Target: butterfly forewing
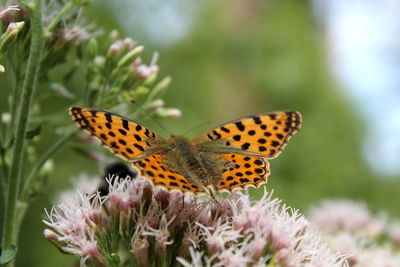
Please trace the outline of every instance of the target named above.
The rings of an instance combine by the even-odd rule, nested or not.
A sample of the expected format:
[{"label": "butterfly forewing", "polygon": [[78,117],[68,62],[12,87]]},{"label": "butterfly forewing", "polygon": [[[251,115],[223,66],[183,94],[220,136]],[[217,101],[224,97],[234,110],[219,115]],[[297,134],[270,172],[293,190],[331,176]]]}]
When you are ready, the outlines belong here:
[{"label": "butterfly forewing", "polygon": [[204,189],[197,185],[192,184],[184,177],[180,174],[173,170],[167,168],[163,165],[164,155],[153,155],[144,159],[133,163],[133,166],[140,170],[142,176],[151,181],[155,186],[164,188],[170,190],[176,190],[181,191],[185,193],[189,193],[200,194],[205,193]]},{"label": "butterfly forewing", "polygon": [[130,120],[109,112],[96,110],[87,108],[72,107],[70,110],[70,114],[81,129],[95,137],[106,147],[112,151],[112,152],[126,160],[133,161],[143,158],[161,151],[165,150],[168,144],[166,140],[152,131]]},{"label": "butterfly forewing", "polygon": [[285,111],[283,112],[276,112],[247,117],[230,122],[222,125],[194,139],[193,141],[201,151],[205,151],[223,154],[228,153],[236,153],[256,156],[264,158],[274,158],[283,150],[291,136],[298,131],[301,125],[301,114],[295,111]]}]

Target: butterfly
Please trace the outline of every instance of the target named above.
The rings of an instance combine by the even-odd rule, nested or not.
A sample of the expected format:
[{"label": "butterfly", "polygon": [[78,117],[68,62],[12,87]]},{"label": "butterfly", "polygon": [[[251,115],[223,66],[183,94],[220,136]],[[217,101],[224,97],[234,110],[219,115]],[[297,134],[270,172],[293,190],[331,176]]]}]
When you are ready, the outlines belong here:
[{"label": "butterfly", "polygon": [[70,113],[77,125],[83,130],[98,139],[101,143],[115,154],[130,163],[140,174],[154,185],[171,191],[175,190],[191,194],[206,194],[211,191],[233,191],[251,186],[258,187],[266,182],[270,173],[268,160],[277,157],[283,150],[291,136],[297,132],[301,125],[301,114],[296,111],[290,111],[274,112],[241,118],[221,125],[191,140],[181,136],[171,136],[168,141],[153,131],[133,121],[110,112],[88,108],[72,107]]}]

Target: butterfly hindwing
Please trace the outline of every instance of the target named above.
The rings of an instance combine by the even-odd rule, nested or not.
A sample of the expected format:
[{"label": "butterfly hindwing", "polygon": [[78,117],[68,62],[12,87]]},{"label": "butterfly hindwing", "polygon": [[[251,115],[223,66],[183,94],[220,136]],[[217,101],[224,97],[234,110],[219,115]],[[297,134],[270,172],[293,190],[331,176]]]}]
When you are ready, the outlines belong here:
[{"label": "butterfly hindwing", "polygon": [[201,194],[205,193],[205,191],[202,187],[192,184],[184,177],[180,174],[173,170],[166,168],[163,164],[164,156],[160,155],[153,155],[143,159],[132,163],[134,167],[140,171],[142,176],[153,183],[156,187],[160,187],[169,190],[169,191],[174,190],[180,191],[184,193]]},{"label": "butterfly hindwing", "polygon": [[131,161],[137,160],[161,151],[169,144],[163,138],[152,131],[130,120],[109,112],[86,108],[72,107],[70,110],[70,114],[81,129],[95,137],[106,147],[112,151],[112,152],[126,160]]},{"label": "butterfly hindwing", "polygon": [[258,188],[261,185],[267,182],[268,175],[270,174],[268,161],[262,158],[232,153],[224,154],[221,156],[231,163],[227,167],[222,174],[222,180],[218,183],[217,188],[218,191],[233,191],[239,189],[244,189],[250,186]]},{"label": "butterfly hindwing", "polygon": [[226,123],[194,139],[193,142],[198,146],[200,150],[208,151],[223,154],[232,152],[241,154],[258,156],[264,158],[274,158],[283,150],[291,136],[298,131],[301,125],[301,114],[295,111],[284,111],[282,112],[276,112],[247,117]]}]

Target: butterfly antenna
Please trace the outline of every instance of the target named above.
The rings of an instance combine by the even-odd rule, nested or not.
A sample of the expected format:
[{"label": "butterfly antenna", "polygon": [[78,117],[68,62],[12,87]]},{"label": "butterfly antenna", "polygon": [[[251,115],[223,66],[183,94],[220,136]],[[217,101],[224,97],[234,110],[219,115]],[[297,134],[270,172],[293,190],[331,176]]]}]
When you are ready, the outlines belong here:
[{"label": "butterfly antenna", "polygon": [[131,103],[137,105],[140,111],[145,114],[160,127],[167,132],[172,136],[174,136],[174,134],[173,134],[167,129],[157,120],[147,111],[135,100],[133,99],[131,99]]},{"label": "butterfly antenna", "polygon": [[209,125],[210,123],[210,121],[207,121],[203,122],[190,129],[183,134],[181,135],[184,136],[188,134],[188,133],[205,125]]}]

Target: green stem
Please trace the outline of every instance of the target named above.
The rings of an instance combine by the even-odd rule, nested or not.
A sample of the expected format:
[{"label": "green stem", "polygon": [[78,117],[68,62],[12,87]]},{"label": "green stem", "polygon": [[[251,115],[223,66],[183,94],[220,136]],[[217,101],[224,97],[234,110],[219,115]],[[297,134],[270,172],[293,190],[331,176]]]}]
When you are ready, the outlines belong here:
[{"label": "green stem", "polygon": [[[31,170],[25,183],[19,200],[16,208],[17,210],[17,216],[16,214],[17,220],[16,224],[17,226],[17,237],[19,229],[28,207],[28,202],[31,195],[32,188],[35,188],[35,183],[37,183],[38,174],[45,163],[64,147],[71,139],[75,135],[78,130],[77,129],[66,134],[60,139],[48,150],[44,153]],[[37,186],[37,191],[40,191],[43,186],[43,183]]]},{"label": "green stem", "polygon": [[17,239],[16,232],[16,209],[18,190],[21,178],[21,171],[23,164],[23,154],[24,144],[30,108],[38,75],[43,44],[42,10],[41,0],[34,0],[30,6],[31,16],[31,29],[32,33],[31,38],[31,44],[25,77],[23,82],[16,121],[16,125],[15,136],[11,160],[8,182],[7,199],[5,208],[3,230],[2,247],[8,248],[12,244],[16,244]]},{"label": "green stem", "polygon": [[2,190],[4,198],[6,198],[7,192],[6,190],[8,182],[7,179],[8,171],[7,164],[5,158],[5,151],[3,154],[3,151],[0,155],[0,166],[1,164],[0,173],[0,190]]},{"label": "green stem", "polygon": [[45,33],[46,35],[50,35],[50,34],[57,25],[61,20],[66,13],[74,6],[73,1],[69,1],[60,11],[47,27]]},{"label": "green stem", "polygon": [[35,181],[36,183],[36,178],[43,165],[66,145],[76,133],[79,130],[75,130],[66,134],[60,139],[51,147],[45,152],[33,167],[29,173],[29,174],[26,180],[20,197],[20,201],[22,202],[26,202],[29,198],[30,192],[34,187]]}]

